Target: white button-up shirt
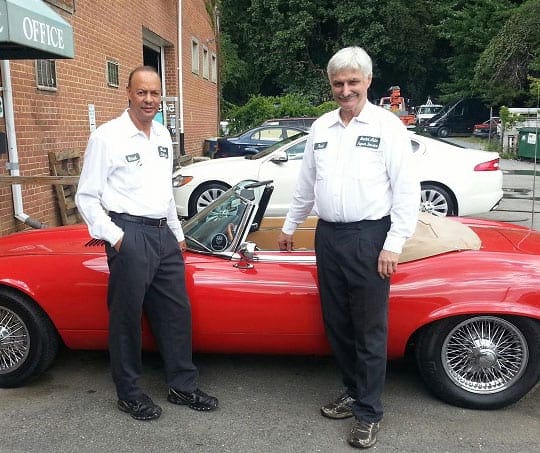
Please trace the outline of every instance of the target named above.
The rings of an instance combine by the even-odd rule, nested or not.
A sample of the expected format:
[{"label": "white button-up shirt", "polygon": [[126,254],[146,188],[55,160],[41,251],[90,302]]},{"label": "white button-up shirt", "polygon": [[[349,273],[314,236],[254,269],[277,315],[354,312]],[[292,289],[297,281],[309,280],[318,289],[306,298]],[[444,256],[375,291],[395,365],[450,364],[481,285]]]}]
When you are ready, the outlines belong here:
[{"label": "white button-up shirt", "polygon": [[306,145],[298,182],[283,229],[285,234],[293,234],[298,225],[303,222],[312,209],[321,219],[331,222],[352,222],[364,220],[377,220],[390,214],[391,224],[383,249],[400,254],[404,243],[414,232],[418,215],[420,196],[420,183],[413,164],[411,143],[406,128],[395,114],[367,102],[360,114],[352,119],[347,126],[341,121],[338,109],[321,116],[312,126]]},{"label": "white button-up shirt", "polygon": [[121,116],[102,125],[91,134],[85,153],[83,166],[76,196],[76,203],[92,237],[105,240],[114,245],[123,236],[123,231],[113,223],[107,213],[111,211],[152,218],[167,218],[167,223],[179,241],[185,240],[177,214],[172,189],[173,149],[169,131],[163,126],[154,120],[149,138],[132,123],[127,110]]}]

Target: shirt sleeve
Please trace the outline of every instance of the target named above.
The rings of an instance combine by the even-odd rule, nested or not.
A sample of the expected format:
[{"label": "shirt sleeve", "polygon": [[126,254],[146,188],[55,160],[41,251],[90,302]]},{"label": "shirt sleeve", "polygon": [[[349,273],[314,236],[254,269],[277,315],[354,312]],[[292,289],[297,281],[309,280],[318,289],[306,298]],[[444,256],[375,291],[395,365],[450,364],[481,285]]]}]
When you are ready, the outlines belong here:
[{"label": "shirt sleeve", "polygon": [[283,233],[288,234],[293,234],[296,229],[307,217],[313,208],[315,199],[314,192],[314,187],[316,175],[316,170],[313,152],[313,128],[308,136],[300,169],[298,181],[294,192],[291,204],[282,229]]},{"label": "shirt sleeve", "polygon": [[400,124],[398,128],[390,137],[385,158],[392,191],[391,226],[382,249],[401,254],[405,241],[412,236],[415,230],[418,218],[420,194],[420,185],[409,136],[405,127]]},{"label": "shirt sleeve", "polygon": [[104,240],[113,245],[117,243],[123,236],[123,230],[113,223],[101,203],[101,199],[106,183],[111,164],[107,156],[107,148],[106,143],[95,134],[92,134],[90,138],[85,152],[83,165],[75,198],[76,203],[80,213],[88,227],[90,235],[95,238]]},{"label": "shirt sleeve", "polygon": [[178,217],[176,209],[176,205],[174,199],[175,198],[171,198],[167,215],[167,223],[169,227],[180,243],[185,239],[181,223]]}]

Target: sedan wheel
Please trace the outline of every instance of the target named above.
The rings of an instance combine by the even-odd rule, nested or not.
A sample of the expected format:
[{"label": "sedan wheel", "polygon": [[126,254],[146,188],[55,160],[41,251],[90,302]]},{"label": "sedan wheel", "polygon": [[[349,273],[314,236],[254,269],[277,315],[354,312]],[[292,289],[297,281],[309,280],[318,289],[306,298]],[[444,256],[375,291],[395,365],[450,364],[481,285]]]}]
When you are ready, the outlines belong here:
[{"label": "sedan wheel", "polygon": [[1,289],[0,294],[0,388],[14,387],[22,384],[29,379],[42,373],[52,362],[58,350],[59,340],[56,331],[48,318],[34,303],[23,296],[11,290]]},{"label": "sedan wheel", "polygon": [[540,324],[530,319],[515,318],[507,319],[495,316],[478,316],[466,318],[451,318],[432,325],[421,334],[417,349],[417,358],[422,376],[429,388],[442,399],[458,406],[481,409],[495,409],[514,403],[527,393],[538,381],[540,373],[540,353],[537,346],[540,340]]},{"label": "sedan wheel", "polygon": [[437,135],[442,138],[444,138],[448,137],[449,133],[450,132],[448,128],[444,127],[441,127],[438,131]]},{"label": "sedan wheel", "polygon": [[189,217],[191,217],[205,208],[231,187],[226,184],[219,182],[210,182],[202,185],[195,190],[190,197],[189,206]]},{"label": "sedan wheel", "polygon": [[448,191],[434,184],[422,184],[421,189],[420,211],[429,213],[438,216],[445,216],[456,215],[457,213],[456,207],[454,202]]}]

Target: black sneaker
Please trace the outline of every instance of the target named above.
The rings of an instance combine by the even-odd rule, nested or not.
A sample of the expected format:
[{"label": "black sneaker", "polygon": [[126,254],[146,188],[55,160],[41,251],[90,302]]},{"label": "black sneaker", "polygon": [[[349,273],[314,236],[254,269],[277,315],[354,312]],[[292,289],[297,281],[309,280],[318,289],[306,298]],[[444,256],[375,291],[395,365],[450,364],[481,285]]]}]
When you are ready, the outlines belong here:
[{"label": "black sneaker", "polygon": [[149,396],[142,394],[137,400],[123,400],[119,399],[117,404],[119,409],[124,412],[129,413],[135,420],[150,420],[159,418],[162,412],[161,407],[155,404]]},{"label": "black sneaker", "polygon": [[379,422],[371,423],[361,420],[357,420],[353,426],[349,435],[348,440],[350,445],[356,448],[369,448],[375,444],[377,440],[377,434],[379,431]]},{"label": "black sneaker", "polygon": [[205,393],[199,389],[197,389],[193,392],[183,392],[170,387],[167,397],[168,401],[174,404],[183,405],[188,405],[189,408],[199,411],[208,411],[216,409],[218,406],[218,399]]},{"label": "black sneaker", "polygon": [[356,400],[347,393],[344,393],[335,400],[321,407],[320,411],[323,416],[334,419],[343,419],[348,418],[354,416],[352,406],[355,401]]}]

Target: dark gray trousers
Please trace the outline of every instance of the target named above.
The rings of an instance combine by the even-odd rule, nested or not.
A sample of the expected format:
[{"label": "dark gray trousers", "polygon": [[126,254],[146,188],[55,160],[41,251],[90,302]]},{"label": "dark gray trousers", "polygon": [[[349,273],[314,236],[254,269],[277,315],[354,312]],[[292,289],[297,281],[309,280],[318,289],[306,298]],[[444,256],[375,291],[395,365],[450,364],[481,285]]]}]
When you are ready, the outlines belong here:
[{"label": "dark gray trousers", "polygon": [[142,394],[137,382],[142,372],[141,349],[141,318],[144,311],[149,321],[165,366],[166,381],[169,387],[188,392],[195,390],[198,372],[192,361],[191,309],[185,286],[184,261],[176,238],[168,226],[158,227],[131,222],[116,218],[112,220],[125,231],[120,252],[107,244],[106,249],[110,273],[108,291],[109,323],[109,349],[113,378],[119,399],[134,400]]},{"label": "dark gray trousers", "polygon": [[386,217],[380,220],[345,223],[331,223],[320,220],[317,225],[315,241],[322,312],[327,336],[348,393],[357,400],[352,409],[357,419],[376,423],[382,419],[383,411],[381,399],[386,373],[387,337],[387,321],[389,286],[389,279],[382,279],[377,272],[378,257],[382,249],[390,224],[390,218]]}]

